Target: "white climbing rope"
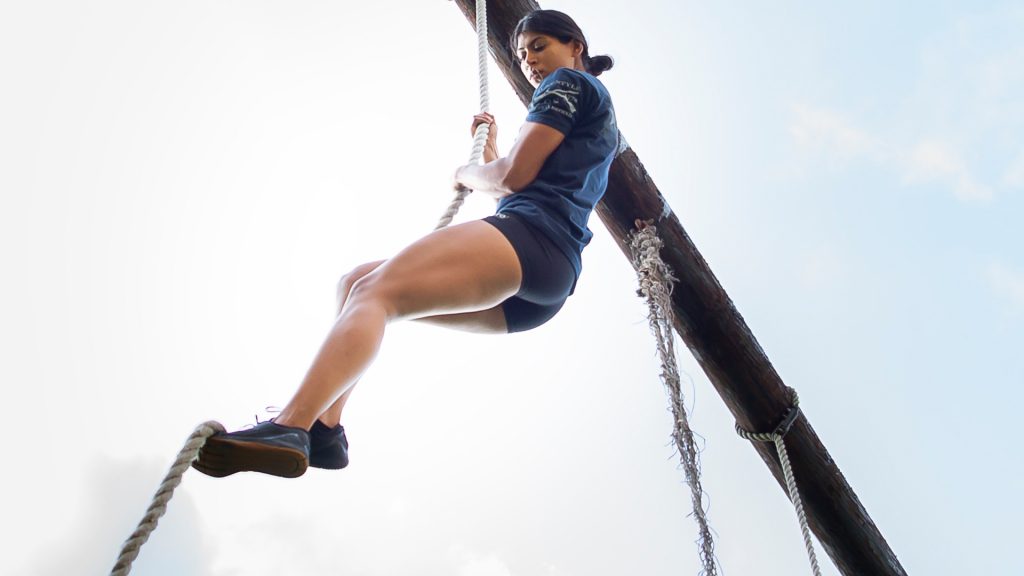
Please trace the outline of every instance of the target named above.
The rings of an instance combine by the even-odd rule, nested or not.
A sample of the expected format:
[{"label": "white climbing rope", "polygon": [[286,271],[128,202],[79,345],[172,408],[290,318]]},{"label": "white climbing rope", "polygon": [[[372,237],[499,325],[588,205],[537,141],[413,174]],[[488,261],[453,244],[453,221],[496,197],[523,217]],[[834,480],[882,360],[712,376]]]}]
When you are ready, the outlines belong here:
[{"label": "white climbing rope", "polygon": [[132,563],[138,555],[140,550],[156,527],[160,517],[166,512],[166,507],[175,489],[181,482],[182,476],[196,458],[208,438],[216,434],[225,432],[225,428],[218,422],[208,421],[198,426],[189,437],[155,494],[149,507],[136,529],[123,545],[121,551],[109,576],[127,576],[130,572]]},{"label": "white climbing rope", "polygon": [[[156,527],[159,519],[166,511],[166,507],[173,494],[174,489],[180,484],[184,473],[195,459],[208,438],[225,430],[221,424],[212,421],[199,425],[191,435],[159,488],[138,527],[124,544],[110,576],[127,576],[142,546]],[[478,40],[478,56],[480,103],[482,112],[490,112],[487,50],[488,44],[486,0],[476,0],[476,24]],[[480,163],[489,133],[489,124],[481,123],[476,130],[469,163]],[[435,229],[439,229],[449,225],[471,191],[461,187]]]},{"label": "white climbing rope", "polygon": [[[481,111],[485,113],[490,112],[489,95],[488,68],[488,38],[486,0],[476,0],[476,26],[478,42],[478,60],[480,103]],[[436,226],[435,230],[448,226],[460,209],[471,190],[461,186],[456,191],[455,196]],[[477,127],[474,136],[474,141],[469,164],[479,163],[488,138],[490,125],[482,122]]]},{"label": "white climbing rope", "polygon": [[752,433],[745,430],[737,423],[736,430],[741,437],[750,441],[773,442],[777,451],[784,474],[790,499],[796,511],[800,525],[805,545],[814,575],[820,576],[820,572],[813,546],[806,516],[785,445],[784,437],[799,415],[799,397],[794,389],[788,388],[792,399],[792,405],[782,422],[772,433]]},{"label": "white climbing rope", "polygon": [[[166,511],[166,507],[182,477],[209,437],[226,431],[221,424],[212,421],[199,425],[191,435],[159,488],[138,527],[124,544],[110,576],[127,576],[142,546],[156,527],[159,519]],[[476,0],[476,25],[478,40],[478,57],[480,104],[482,112],[489,112],[488,43],[486,0]],[[476,130],[469,163],[480,163],[489,133],[489,124],[481,123]],[[448,226],[461,207],[471,190],[462,188],[456,191],[456,195],[435,229],[439,229]]]},{"label": "white climbing rope", "polygon": [[630,247],[634,266],[637,270],[640,288],[639,292],[647,301],[650,327],[656,338],[661,362],[661,378],[670,395],[670,401],[675,423],[673,437],[685,472],[686,480],[691,489],[693,513],[700,529],[698,541],[704,576],[713,576],[717,573],[714,555],[714,545],[703,504],[703,493],[700,477],[700,465],[693,434],[688,422],[684,398],[681,392],[679,372],[674,350],[673,323],[674,314],[671,299],[672,284],[675,280],[660,254],[663,243],[653,225],[647,225],[630,235]]}]

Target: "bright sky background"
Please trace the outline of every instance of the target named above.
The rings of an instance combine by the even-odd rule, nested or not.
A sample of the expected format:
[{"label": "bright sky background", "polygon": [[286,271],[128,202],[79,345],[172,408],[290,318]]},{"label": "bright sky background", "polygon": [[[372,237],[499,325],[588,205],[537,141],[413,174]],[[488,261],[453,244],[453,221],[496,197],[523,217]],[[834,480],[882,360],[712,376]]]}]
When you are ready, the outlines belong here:
[{"label": "bright sky background", "polygon": [[[474,33],[454,4],[443,0],[384,2],[33,1],[0,6],[0,319],[0,378],[9,402],[2,492],[5,575],[105,574],[192,427],[209,418],[240,428],[268,405],[284,405],[332,322],[335,281],[354,264],[390,255],[429,230],[449,200],[450,176],[470,152],[469,123],[477,107]],[[1017,437],[1024,386],[1024,7],[1013,1],[704,2],[639,0],[596,4],[579,0],[544,4],[573,14],[589,37],[593,54],[613,54],[617,67],[602,77],[613,96],[621,128],[785,380],[798,390],[809,419],[907,571],[931,576],[1024,574],[1019,545],[1024,460]],[[458,576],[664,576],[699,572],[687,490],[670,441],[670,417],[633,272],[596,217],[579,290],[556,320],[533,332],[504,338],[466,335],[418,325],[395,325],[345,415],[353,464],[342,472],[313,471],[294,482],[251,474],[219,480],[189,473],[132,574],[213,576],[291,574]],[[732,418],[694,360],[681,347],[694,428],[703,436],[703,476],[722,574],[810,574],[794,512],[753,449],[734,435]],[[492,81],[501,148],[507,151],[525,112],[495,66]],[[493,204],[475,197],[461,218],[488,215]],[[819,546],[825,575],[837,573]]]}]

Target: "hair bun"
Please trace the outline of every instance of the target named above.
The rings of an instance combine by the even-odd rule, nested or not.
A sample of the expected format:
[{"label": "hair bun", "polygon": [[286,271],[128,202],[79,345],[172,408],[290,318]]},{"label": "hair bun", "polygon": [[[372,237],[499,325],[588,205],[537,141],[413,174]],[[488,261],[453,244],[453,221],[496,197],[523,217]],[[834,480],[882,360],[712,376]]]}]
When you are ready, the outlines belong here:
[{"label": "hair bun", "polygon": [[614,66],[614,61],[610,56],[604,55],[600,55],[598,56],[594,56],[589,59],[586,64],[587,72],[594,76],[599,76],[601,73],[610,69]]}]

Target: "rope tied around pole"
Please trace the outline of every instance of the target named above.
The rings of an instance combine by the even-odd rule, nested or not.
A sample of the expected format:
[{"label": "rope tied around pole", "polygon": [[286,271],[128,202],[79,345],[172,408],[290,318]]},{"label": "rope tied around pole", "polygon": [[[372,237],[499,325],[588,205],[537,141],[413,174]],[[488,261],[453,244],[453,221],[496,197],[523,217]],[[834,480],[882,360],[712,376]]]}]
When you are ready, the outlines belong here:
[{"label": "rope tied around pole", "polygon": [[196,458],[207,439],[216,434],[225,432],[223,425],[214,421],[208,421],[195,428],[178,455],[159,487],[142,519],[136,529],[123,545],[121,551],[109,576],[127,576],[130,572],[132,564],[137,557],[142,546],[156,528],[159,520],[164,514],[175,489],[182,482],[182,476]]},{"label": "rope tied around pole", "polygon": [[820,576],[820,571],[811,539],[808,523],[785,445],[784,438],[800,415],[799,396],[793,388],[786,387],[791,397],[791,405],[780,423],[771,433],[757,433],[744,430],[737,422],[735,427],[739,436],[749,441],[770,442],[774,443],[783,470],[790,499],[796,511],[800,525],[803,538],[814,575]]},{"label": "rope tied around pole", "polygon": [[[481,112],[490,112],[489,95],[488,66],[488,37],[486,0],[476,0],[476,27],[478,43],[478,72]],[[455,192],[455,196],[437,224],[435,230],[443,228],[451,224],[455,216],[462,206],[467,197],[473,191],[460,185]],[[488,138],[490,125],[482,122],[476,128],[469,164],[479,163]]]},{"label": "rope tied around pole", "polygon": [[630,250],[634,267],[637,271],[639,282],[638,294],[647,300],[649,325],[656,339],[661,363],[661,380],[669,393],[674,422],[673,438],[685,472],[686,482],[690,486],[693,511],[699,530],[698,543],[703,570],[701,574],[711,576],[717,574],[713,541],[703,504],[703,491],[700,478],[700,464],[693,433],[689,425],[684,398],[681,392],[679,372],[674,350],[673,324],[674,316],[671,299],[672,286],[675,279],[669,268],[659,255],[664,243],[657,234],[656,227],[649,222],[637,221],[637,230],[630,234]]}]

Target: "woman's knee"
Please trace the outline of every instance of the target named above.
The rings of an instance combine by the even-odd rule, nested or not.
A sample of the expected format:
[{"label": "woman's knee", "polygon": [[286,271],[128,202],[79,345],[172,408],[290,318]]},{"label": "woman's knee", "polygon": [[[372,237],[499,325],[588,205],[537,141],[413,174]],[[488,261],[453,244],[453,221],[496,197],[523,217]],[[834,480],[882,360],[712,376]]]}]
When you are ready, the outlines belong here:
[{"label": "woman's knee", "polygon": [[337,285],[337,297],[338,313],[343,308],[351,293],[355,284],[372,272],[385,262],[380,260],[362,264],[354,268],[349,272],[342,276]]},{"label": "woman's knee", "polygon": [[372,270],[353,281],[349,292],[347,302],[350,306],[367,305],[383,307],[389,320],[395,318],[398,313],[397,300],[394,296],[395,290],[389,290],[389,286],[394,287],[390,279],[379,273]]}]

